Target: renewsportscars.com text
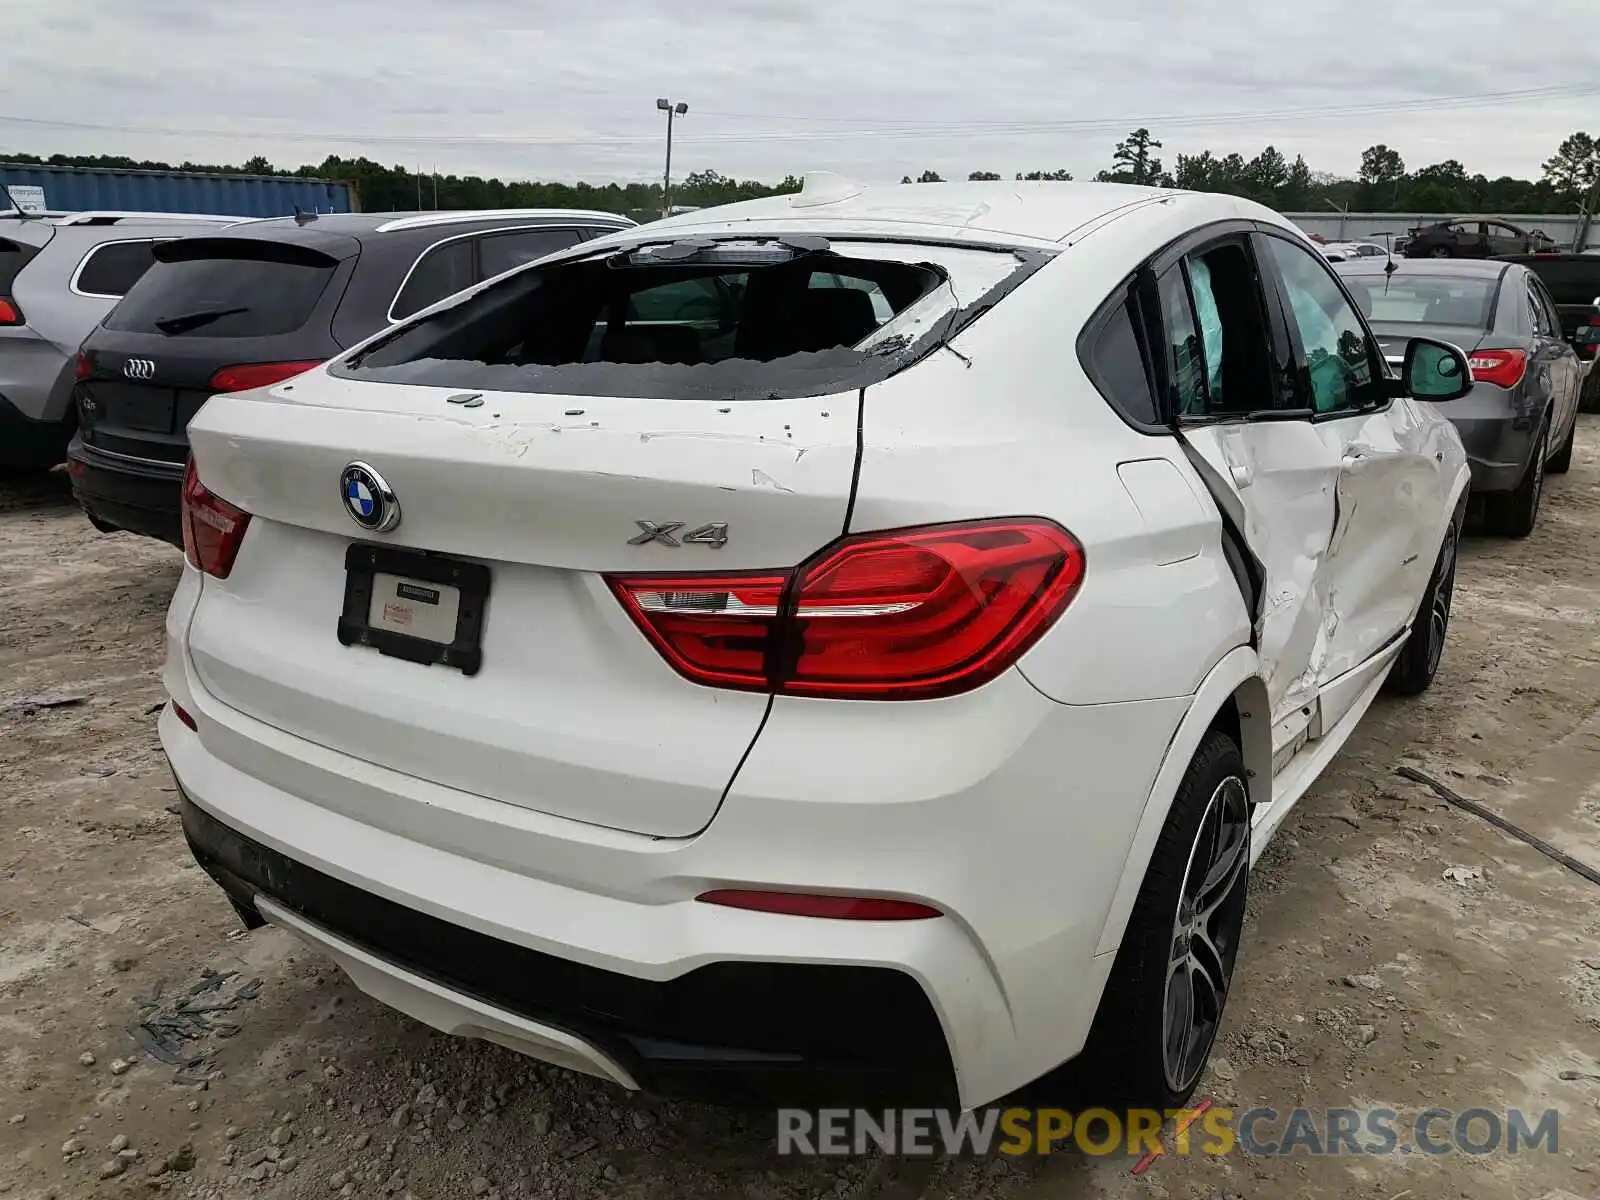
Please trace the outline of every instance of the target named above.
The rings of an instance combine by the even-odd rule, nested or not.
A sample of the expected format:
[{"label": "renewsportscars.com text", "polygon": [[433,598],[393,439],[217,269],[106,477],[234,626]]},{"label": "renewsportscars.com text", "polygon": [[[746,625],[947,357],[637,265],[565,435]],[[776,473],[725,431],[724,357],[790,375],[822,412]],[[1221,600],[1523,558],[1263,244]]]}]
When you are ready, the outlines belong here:
[{"label": "renewsportscars.com text", "polygon": [[[1075,1152],[1093,1155],[1130,1154],[1363,1155],[1420,1154],[1429,1156],[1558,1153],[1560,1120],[1556,1111],[1428,1108],[1411,1114],[1384,1107],[1277,1110],[1266,1106],[1244,1110],[1210,1107],[1197,1109],[1111,1111],[1013,1108],[959,1113],[941,1109],[862,1110],[858,1109],[778,1110],[777,1149],[782,1154],[845,1156],[875,1152],[897,1155],[1021,1155]],[[1174,1132],[1164,1145],[1162,1132],[1170,1120]]]}]

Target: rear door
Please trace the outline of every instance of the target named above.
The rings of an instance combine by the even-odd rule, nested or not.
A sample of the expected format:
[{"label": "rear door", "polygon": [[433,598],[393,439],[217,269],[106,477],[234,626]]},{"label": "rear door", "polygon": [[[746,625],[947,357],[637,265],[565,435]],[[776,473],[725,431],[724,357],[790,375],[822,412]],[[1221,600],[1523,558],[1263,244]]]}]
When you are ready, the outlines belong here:
[{"label": "rear door", "polygon": [[1255,624],[1255,638],[1272,713],[1274,750],[1279,766],[1310,733],[1318,670],[1326,652],[1329,601],[1326,565],[1340,471],[1339,449],[1301,408],[1283,321],[1264,295],[1251,231],[1244,229],[1168,254],[1155,265],[1164,336],[1164,390],[1186,444],[1199,459],[1197,467],[1225,513],[1238,513],[1238,528],[1264,575]]},{"label": "rear door", "polygon": [[1536,338],[1536,361],[1548,372],[1550,393],[1555,412],[1551,432],[1551,448],[1559,447],[1577,412],[1583,377],[1576,351],[1564,334],[1555,306],[1540,278],[1530,271],[1524,277],[1529,299],[1529,307]]},{"label": "rear door", "polygon": [[135,284],[85,343],[92,375],[78,387],[84,442],[100,449],[149,461],[181,465],[187,454],[186,426],[213,393],[249,387],[273,375],[314,365],[340,350],[329,332],[329,322],[357,247],[352,240],[323,235],[321,246],[281,243],[262,238],[195,237],[167,243],[157,249],[157,262]]}]

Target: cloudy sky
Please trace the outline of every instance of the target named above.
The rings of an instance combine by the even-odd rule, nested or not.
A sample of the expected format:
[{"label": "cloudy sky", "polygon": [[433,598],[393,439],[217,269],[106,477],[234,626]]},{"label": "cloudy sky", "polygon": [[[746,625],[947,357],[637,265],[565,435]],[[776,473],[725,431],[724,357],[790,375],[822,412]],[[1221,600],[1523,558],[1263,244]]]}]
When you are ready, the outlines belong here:
[{"label": "cloudy sky", "polygon": [[1600,40],[1594,0],[1493,0],[1452,7],[1418,0],[990,0],[382,0],[11,0],[0,23],[0,152],[118,153],[171,161],[238,162],[258,153],[283,166],[319,161],[331,151],[450,172],[536,178],[639,181],[659,176],[664,130],[658,95],[690,104],[678,130],[674,174],[701,169],[766,180],[819,168],[887,181],[930,167],[946,175],[1065,168],[1083,178],[1108,165],[1113,144],[1132,126],[1147,125],[1165,144],[1163,159],[1203,149],[1252,155],[1268,142],[1322,171],[1354,174],[1362,148],[1381,140],[1399,149],[1411,168],[1454,156],[1475,172],[1534,176],[1564,135],[1584,127],[1600,136]]}]

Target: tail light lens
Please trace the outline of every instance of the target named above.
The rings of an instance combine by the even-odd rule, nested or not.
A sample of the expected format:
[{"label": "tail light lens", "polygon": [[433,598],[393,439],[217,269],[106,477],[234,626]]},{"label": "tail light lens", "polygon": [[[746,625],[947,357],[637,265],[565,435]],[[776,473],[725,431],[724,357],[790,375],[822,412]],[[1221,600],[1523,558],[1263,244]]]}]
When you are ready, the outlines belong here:
[{"label": "tail light lens", "polygon": [[251,515],[209,491],[200,481],[192,457],[186,466],[181,495],[181,520],[186,557],[193,566],[219,579],[226,579],[230,574]]},{"label": "tail light lens", "polygon": [[914,699],[951,695],[978,687],[1008,669],[1063,613],[1084,577],[1084,552],[1062,527],[1041,519],[976,521],[854,536],[835,542],[792,573],[612,577],[607,580],[631,616],[677,671],[697,683],[829,698]]},{"label": "tail light lens", "polygon": [[24,324],[24,319],[20,309],[12,299],[0,296],[0,326],[8,326],[12,327]]},{"label": "tail light lens", "polygon": [[1522,379],[1526,371],[1527,357],[1524,351],[1512,349],[1476,350],[1469,356],[1469,365],[1474,382],[1486,382],[1504,388],[1514,388]]},{"label": "tail light lens", "polygon": [[92,364],[88,354],[81,350],[76,354],[75,365],[75,377],[77,381],[84,381],[92,375]]},{"label": "tail light lens", "polygon": [[274,385],[319,366],[322,360],[243,364],[224,367],[216,372],[210,382],[210,389],[215,392],[236,392]]}]

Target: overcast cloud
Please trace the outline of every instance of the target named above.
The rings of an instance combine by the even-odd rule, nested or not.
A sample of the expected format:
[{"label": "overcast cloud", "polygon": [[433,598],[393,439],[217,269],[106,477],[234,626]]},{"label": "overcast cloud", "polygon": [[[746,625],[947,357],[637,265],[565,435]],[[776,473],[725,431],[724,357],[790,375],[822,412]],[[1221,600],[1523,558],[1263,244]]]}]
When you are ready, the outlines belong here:
[{"label": "overcast cloud", "polygon": [[[660,175],[663,127],[657,95],[690,104],[676,136],[675,175],[698,168],[770,180],[816,168],[887,181],[931,167],[946,175],[1065,168],[1084,178],[1109,165],[1112,146],[1133,124],[1149,125],[1170,168],[1178,152],[1254,153],[1268,143],[1322,171],[1353,175],[1363,148],[1380,140],[1400,150],[1410,168],[1454,157],[1474,172],[1538,177],[1540,163],[1575,128],[1600,133],[1600,29],[1595,0],[1494,0],[1462,10],[1418,0],[1095,0],[1003,0],[987,6],[954,0],[386,0],[382,3],[327,0],[13,0],[0,20],[0,152],[118,153],[165,160],[240,162],[258,152],[281,166],[320,161],[330,151],[448,172],[551,179],[642,180]],[[1559,88],[1535,99],[1438,106],[1440,99]]]}]

